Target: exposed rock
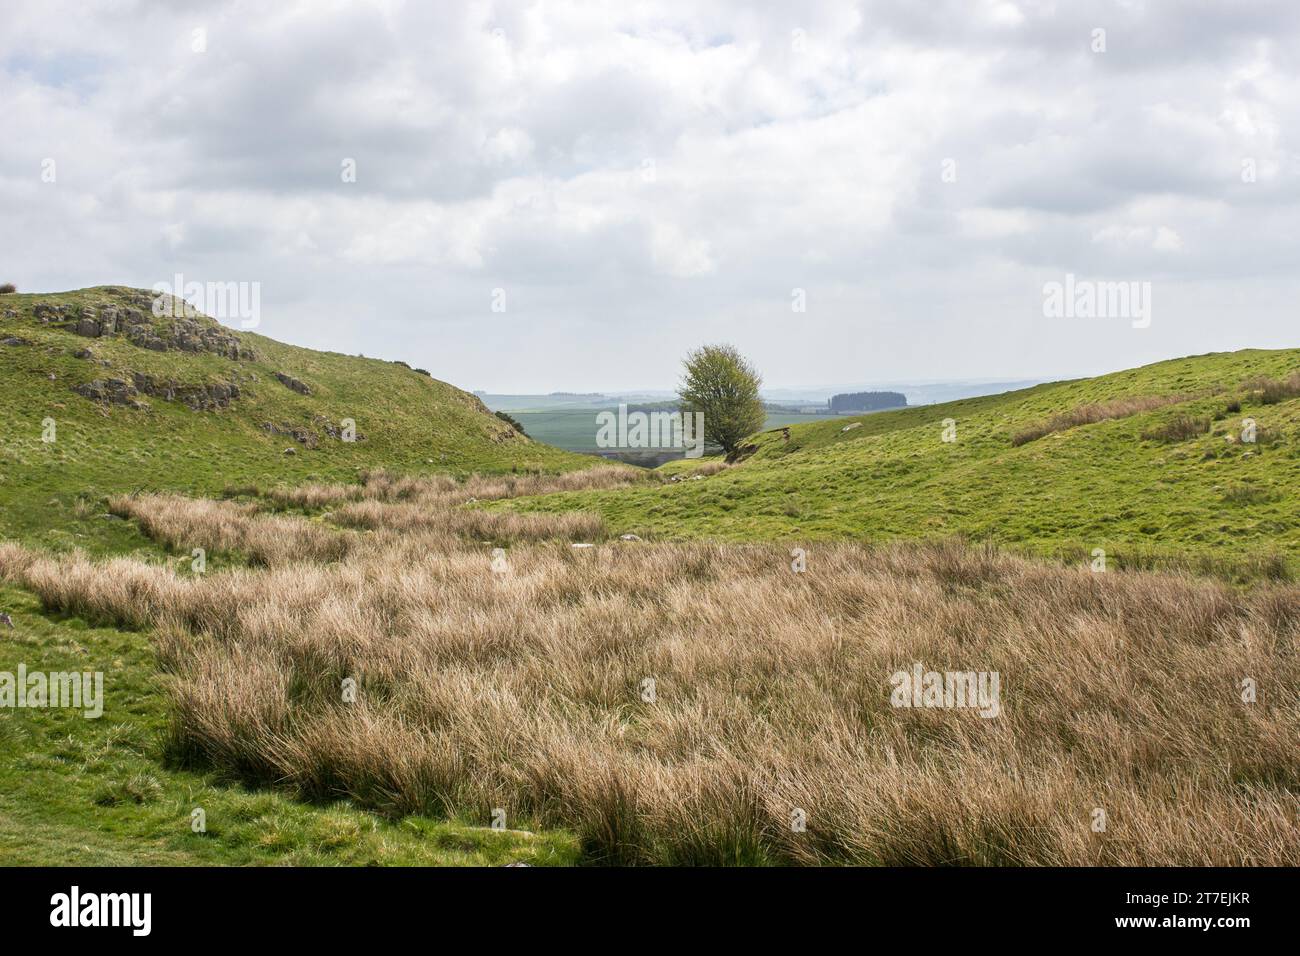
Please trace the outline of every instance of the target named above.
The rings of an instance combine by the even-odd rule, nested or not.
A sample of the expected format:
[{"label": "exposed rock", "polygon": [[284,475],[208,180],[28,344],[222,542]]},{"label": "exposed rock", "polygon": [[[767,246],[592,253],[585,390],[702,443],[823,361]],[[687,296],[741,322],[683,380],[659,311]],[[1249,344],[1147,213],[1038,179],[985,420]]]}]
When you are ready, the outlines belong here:
[{"label": "exposed rock", "polygon": [[156,351],[182,351],[194,353],[205,352],[224,356],[233,360],[253,360],[256,353],[241,344],[235,335],[213,325],[205,325],[193,318],[178,318],[173,322],[171,338],[163,338],[146,317],[129,314],[125,318],[124,329],[127,339],[138,347]]},{"label": "exposed rock", "polygon": [[[332,439],[340,441],[344,438],[342,428],[323,416],[318,415],[313,418],[314,423],[323,431],[326,436]],[[354,436],[354,441],[359,443],[367,440],[365,435],[357,429]]]},{"label": "exposed rock", "polygon": [[139,372],[133,373],[131,382],[115,378],[99,380],[73,387],[73,391],[91,400],[107,404],[118,404],[138,408],[148,408],[148,403],[139,400],[140,394],[169,401],[179,401],[195,411],[210,411],[226,407],[241,394],[238,386],[233,383],[217,383],[198,385],[183,385],[170,381],[160,381]]},{"label": "exposed rock", "polygon": [[264,422],[262,428],[271,434],[291,437],[308,448],[316,449],[320,436],[310,430],[294,427],[287,423],[279,425],[269,422]]},{"label": "exposed rock", "polygon": [[287,456],[293,456],[297,454],[296,449],[289,447],[284,449],[283,454]]},{"label": "exposed rock", "polygon": [[168,344],[154,332],[151,326],[128,327],[126,334],[128,340],[138,347],[161,352],[168,350]]},{"label": "exposed rock", "polygon": [[67,304],[59,304],[39,303],[33,309],[33,317],[45,324],[54,321],[59,321],[67,318],[68,308]]},{"label": "exposed rock", "polygon": [[208,352],[236,360],[254,360],[255,353],[242,344],[238,336],[190,308],[172,318],[167,311],[156,324],[152,298],[149,294],[130,290],[114,290],[124,304],[105,304],[98,309],[84,305],[74,315],[68,304],[39,303],[33,310],[34,317],[44,323],[58,323],[66,330],[83,337],[94,338],[123,335],[137,347],[158,351]]},{"label": "exposed rock", "polygon": [[86,360],[94,360],[96,357],[92,350],[88,348],[84,348],[77,350],[74,354],[75,358]]},{"label": "exposed rock", "polygon": [[632,542],[633,541],[643,541],[638,535],[630,533],[626,534],[620,535],[620,540]]},{"label": "exposed rock", "polygon": [[278,381],[290,389],[303,395],[312,395],[312,390],[308,385],[297,379],[282,372],[276,372],[275,375]]},{"label": "exposed rock", "polygon": [[32,344],[29,341],[15,336],[9,336],[0,341],[0,345],[11,346],[23,346]]},{"label": "exposed rock", "polygon": [[234,383],[212,383],[200,385],[184,385],[171,381],[158,381],[147,375],[138,372],[133,374],[134,384],[137,389],[144,394],[170,401],[179,401],[195,411],[209,411],[228,407],[241,393],[238,385]]},{"label": "exposed rock", "polygon": [[147,408],[148,404],[138,400],[139,393],[135,386],[123,380],[114,378],[112,379],[96,380],[82,385],[74,386],[72,390],[76,393],[91,400],[105,404],[116,404],[138,409]]}]

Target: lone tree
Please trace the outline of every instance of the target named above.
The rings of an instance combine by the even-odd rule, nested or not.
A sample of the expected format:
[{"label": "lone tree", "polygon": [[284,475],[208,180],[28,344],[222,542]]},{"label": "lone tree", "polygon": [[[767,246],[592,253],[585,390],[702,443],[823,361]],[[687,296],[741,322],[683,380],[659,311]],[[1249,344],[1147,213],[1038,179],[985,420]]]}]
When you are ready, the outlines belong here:
[{"label": "lone tree", "polygon": [[727,345],[708,345],[688,353],[684,361],[685,376],[678,390],[682,412],[703,412],[705,440],[720,446],[728,456],[732,455],[745,437],[761,429],[767,416],[759,394],[761,377],[734,347]]}]

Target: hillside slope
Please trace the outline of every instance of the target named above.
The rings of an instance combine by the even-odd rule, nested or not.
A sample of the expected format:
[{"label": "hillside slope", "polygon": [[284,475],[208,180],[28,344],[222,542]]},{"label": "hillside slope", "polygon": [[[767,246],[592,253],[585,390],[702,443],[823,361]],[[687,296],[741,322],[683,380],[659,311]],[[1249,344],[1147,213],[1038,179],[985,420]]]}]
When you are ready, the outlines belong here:
[{"label": "hillside slope", "polygon": [[[173,318],[152,315],[153,293],[119,287],[101,287],[65,293],[0,295],[0,528],[6,534],[53,544],[92,543],[105,533],[93,503],[106,494],[141,489],[169,489],[199,494],[219,493],[225,486],[294,484],[309,480],[354,480],[359,469],[381,466],[398,471],[468,472],[510,470],[562,471],[596,462],[529,440],[492,415],[476,397],[401,364],[293,347],[256,334],[229,329],[204,316]],[[344,441],[346,419],[355,421],[355,442]]]},{"label": "hillside slope", "polygon": [[[754,451],[744,462],[703,478],[614,493],[583,493],[515,503],[515,507],[597,509],[617,531],[671,538],[794,539],[928,537],[956,534],[1014,544],[1042,553],[1118,550],[1132,556],[1145,550],[1213,554],[1296,553],[1300,538],[1300,352],[1248,350],[1179,359],[1090,379],[1052,383],[998,395],[793,427],[788,444],[778,430],[753,436]],[[663,469],[685,478],[700,463],[676,462]],[[1247,418],[1256,421],[1256,442],[1242,441]],[[944,419],[954,422],[953,441],[944,441]]]}]

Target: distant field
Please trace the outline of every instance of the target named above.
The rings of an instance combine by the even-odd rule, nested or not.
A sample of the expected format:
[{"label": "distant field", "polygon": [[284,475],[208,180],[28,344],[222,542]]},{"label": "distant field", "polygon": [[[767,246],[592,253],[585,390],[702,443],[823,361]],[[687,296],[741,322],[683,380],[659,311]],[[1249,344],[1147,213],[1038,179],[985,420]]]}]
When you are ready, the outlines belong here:
[{"label": "distant field", "polygon": [[[570,452],[597,453],[603,450],[596,447],[597,415],[603,410],[617,412],[617,405],[606,408],[529,410],[508,412],[523,425],[528,435],[535,440]],[[764,430],[793,425],[810,423],[837,417],[833,415],[804,415],[796,413],[769,413],[764,424]]]}]

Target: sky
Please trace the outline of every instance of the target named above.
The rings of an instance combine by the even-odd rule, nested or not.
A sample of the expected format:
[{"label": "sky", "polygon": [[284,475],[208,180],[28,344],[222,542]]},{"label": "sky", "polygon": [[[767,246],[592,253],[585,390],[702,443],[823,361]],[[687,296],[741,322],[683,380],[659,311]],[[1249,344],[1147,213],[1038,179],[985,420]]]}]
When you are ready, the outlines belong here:
[{"label": "sky", "polygon": [[[0,52],[0,279],[35,293],[109,284],[240,283],[259,292],[256,332],[302,346],[407,361],[463,388],[512,393],[673,388],[686,351],[710,341],[735,344],[775,388],[845,382],[1073,378],[1211,350],[1300,347],[1300,3],[915,0],[768,2],[213,2],[6,0]],[[1049,306],[1051,288],[1071,290],[1067,308]],[[1073,297],[1089,288],[1110,311]]]}]

